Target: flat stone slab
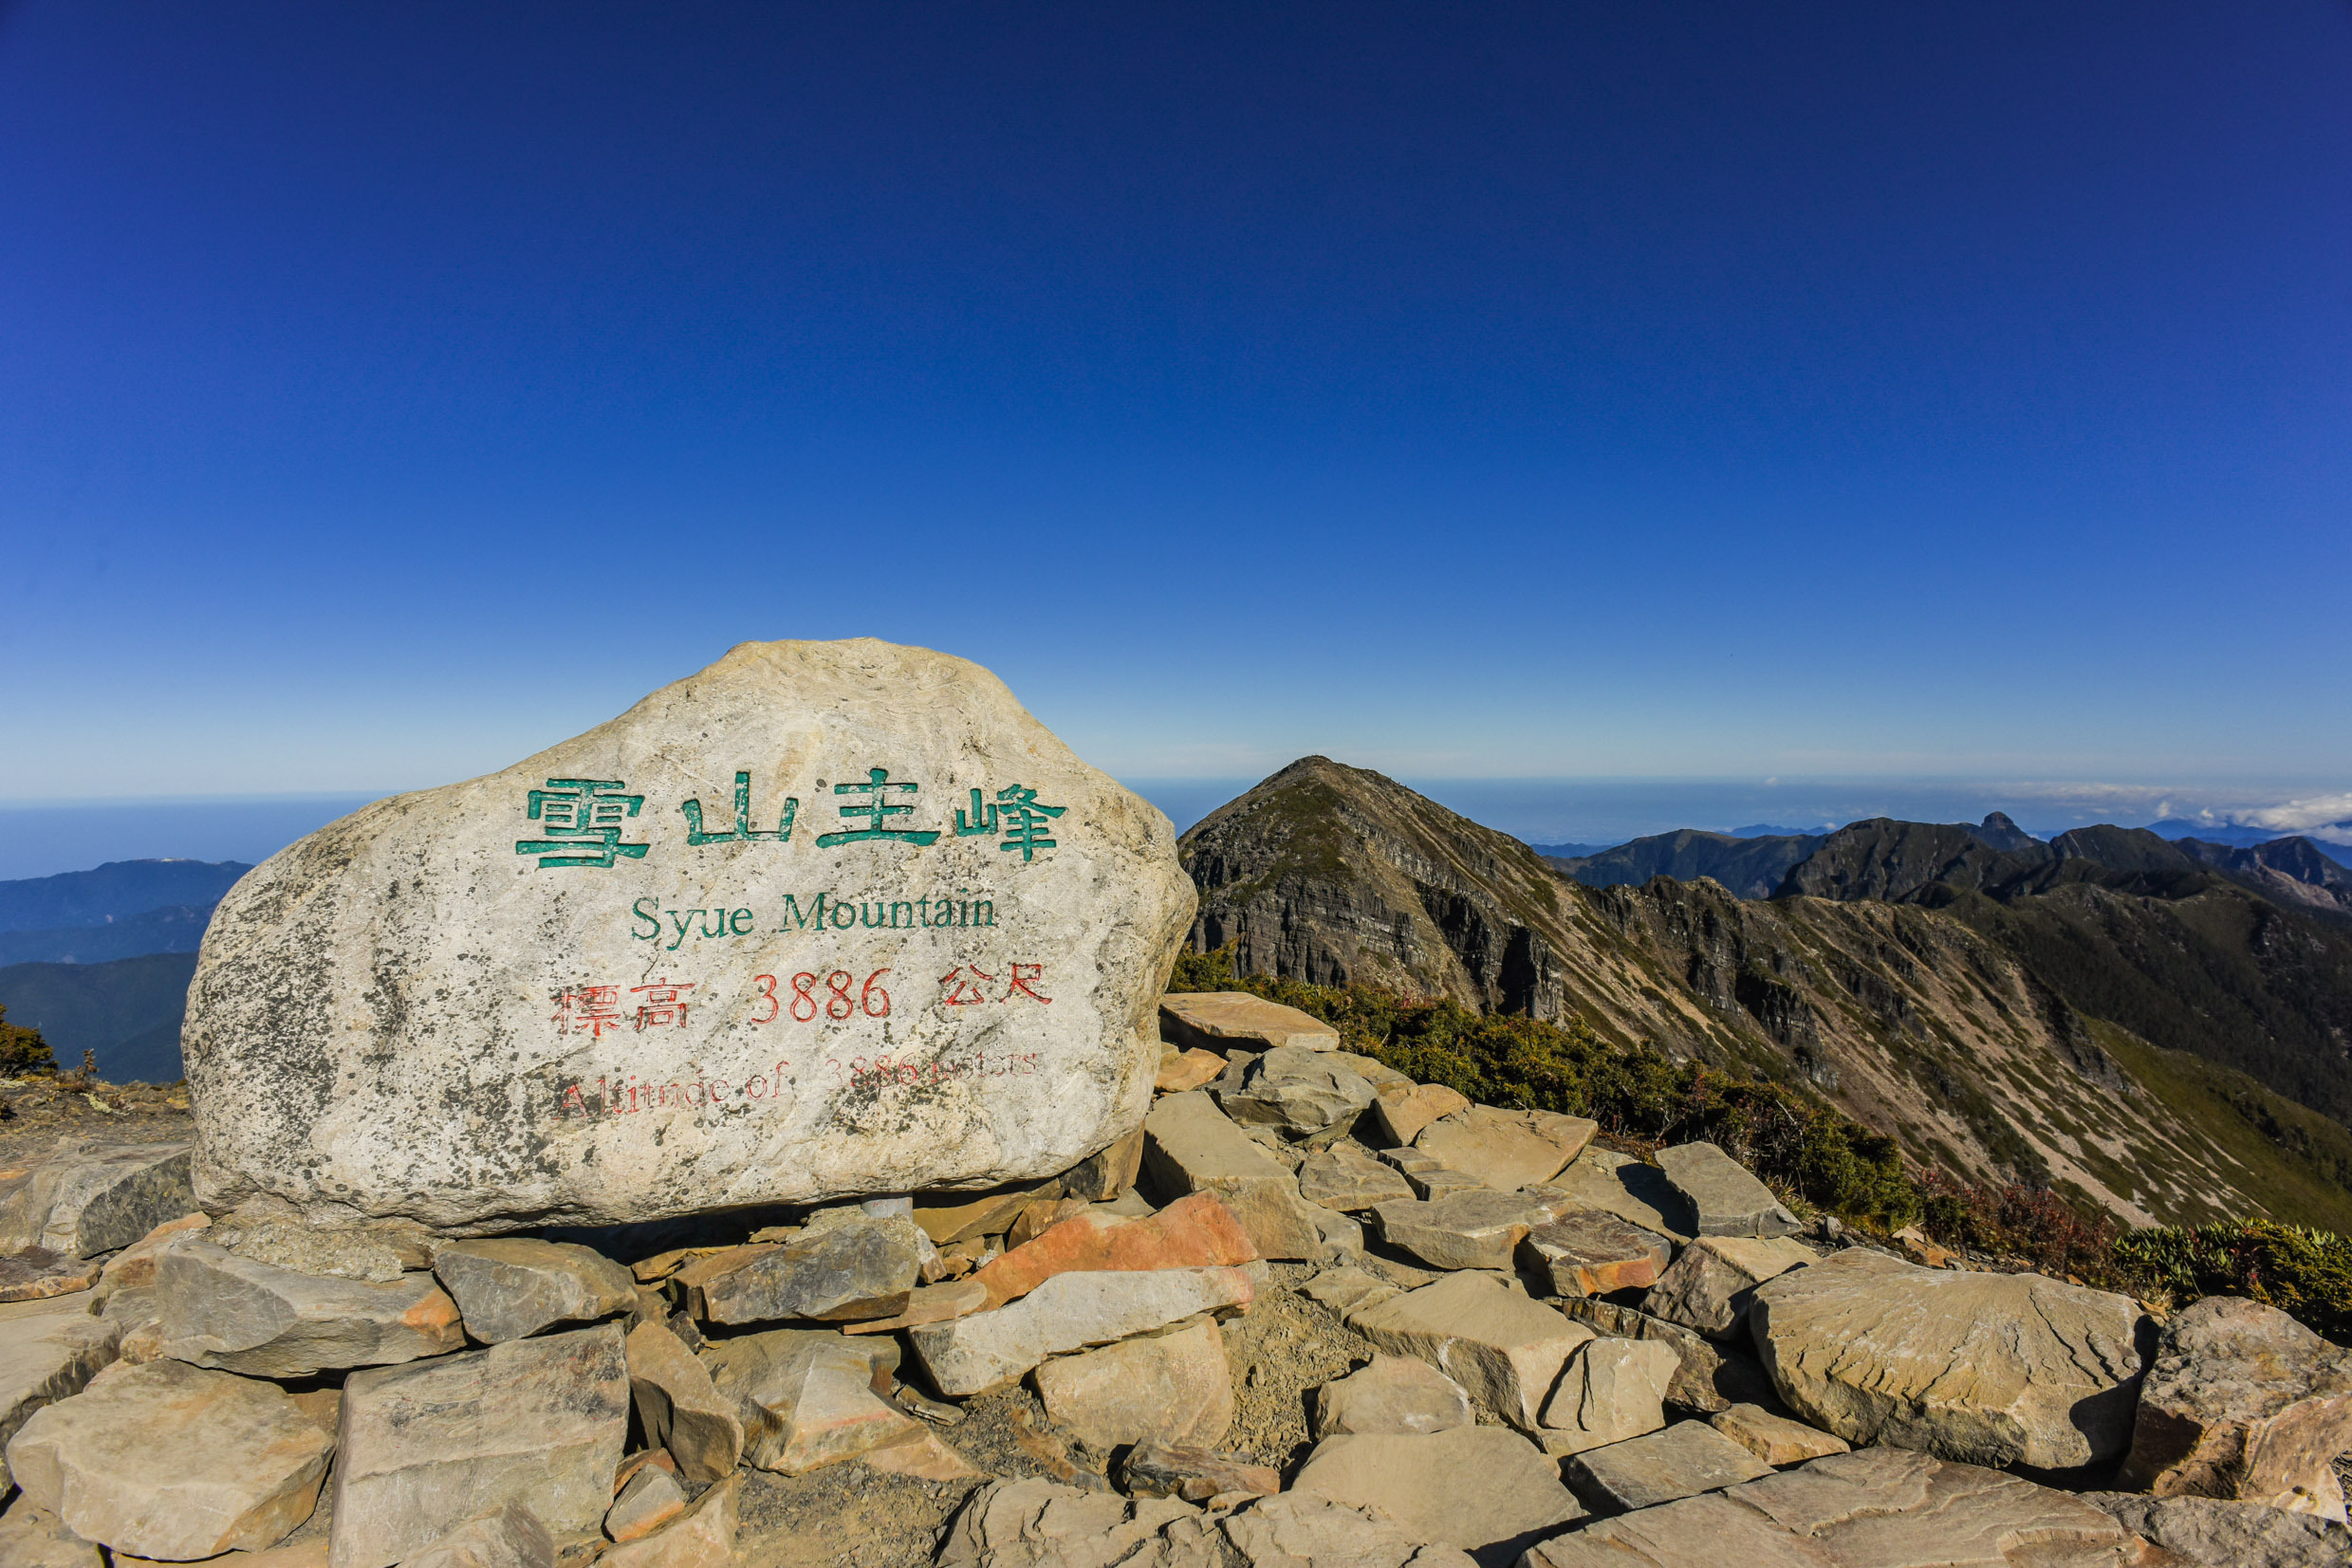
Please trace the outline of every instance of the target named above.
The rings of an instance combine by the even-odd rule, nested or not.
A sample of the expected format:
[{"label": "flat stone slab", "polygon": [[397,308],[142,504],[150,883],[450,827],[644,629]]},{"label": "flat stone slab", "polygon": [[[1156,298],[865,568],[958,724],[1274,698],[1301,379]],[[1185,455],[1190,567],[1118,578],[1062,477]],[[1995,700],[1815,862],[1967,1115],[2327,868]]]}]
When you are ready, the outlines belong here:
[{"label": "flat stone slab", "polygon": [[1578,1496],[1596,1512],[1606,1514],[1647,1508],[1770,1475],[1773,1467],[1703,1421],[1682,1421],[1649,1434],[1582,1452],[1568,1461],[1564,1471]]},{"label": "flat stone slab", "polygon": [[1525,1559],[1526,1568],[2135,1568],[2147,1561],[2143,1549],[2115,1520],[2077,1497],[1996,1471],[1943,1462],[1919,1452],[1873,1448],[1825,1458],[1734,1486],[1599,1521],[1537,1545]]},{"label": "flat stone slab", "polygon": [[98,1372],[115,1360],[123,1329],[120,1321],[91,1316],[89,1295],[83,1294],[0,1306],[0,1488],[9,1484],[4,1447],[36,1411],[79,1393]]},{"label": "flat stone slab", "polygon": [[879,1396],[871,1345],[847,1341],[835,1334],[816,1333],[802,1337],[739,1385],[730,1384],[747,1416],[745,1462],[763,1468],[795,1476],[915,1438],[922,1432],[918,1423]]},{"label": "flat stone slab", "polygon": [[1197,1504],[1226,1494],[1277,1495],[1281,1489],[1280,1471],[1235,1456],[1202,1448],[1183,1448],[1157,1442],[1138,1443],[1120,1462],[1120,1488],[1138,1497],[1176,1497]]},{"label": "flat stone slab", "polygon": [[1163,1057],[1155,1082],[1157,1093],[1179,1093],[1203,1087],[1219,1077],[1226,1068],[1226,1058],[1213,1051],[1194,1047]]},{"label": "flat stone slab", "polygon": [[[951,1522],[935,1561],[942,1568],[1102,1568],[1129,1562],[1161,1568],[1220,1568],[1223,1554],[1199,1531],[1200,1509],[1171,1497],[1124,1498],[1105,1491],[1083,1491],[1041,1479],[994,1480],[975,1490]],[[1175,1525],[1188,1538],[1181,1547],[1168,1540],[1164,1533]]]},{"label": "flat stone slab", "polygon": [[2155,1334],[2129,1298],[2030,1276],[1924,1269],[1864,1248],[1853,1248],[1766,1282],[1755,1290],[1750,1328],[1784,1404],[1802,1418],[1860,1447],[1872,1443],[1922,1449],[1963,1462],[2061,1470],[2120,1459],[2130,1444],[2142,1366],[2142,1337],[2152,1349]]},{"label": "flat stone slab", "polygon": [[1099,1349],[1047,1360],[1035,1370],[1035,1384],[1047,1414],[1057,1424],[1100,1450],[1153,1440],[1184,1448],[1212,1448],[1225,1437],[1234,1417],[1233,1379],[1221,1331],[1213,1320],[1203,1316],[1159,1333],[1136,1337]]},{"label": "flat stone slab", "polygon": [[237,1256],[207,1241],[199,1231],[175,1240],[157,1258],[157,1291],[163,1353],[193,1364],[255,1376],[298,1378],[323,1371],[401,1363],[464,1348],[457,1307],[430,1274],[417,1273],[385,1283],[303,1274]]},{"label": "flat stone slab", "polygon": [[1374,1299],[1345,1315],[1346,1323],[1380,1350],[1425,1360],[1464,1388],[1480,1407],[1525,1432],[1538,1430],[1540,1409],[1574,1348],[1594,1337],[1591,1330],[1531,1300],[1502,1278],[1480,1272],[1464,1272],[1399,1295]]},{"label": "flat stone slab", "polygon": [[300,1273],[381,1283],[398,1280],[405,1268],[400,1253],[380,1235],[361,1227],[319,1227],[279,1215],[247,1220],[232,1216],[206,1231],[204,1239],[242,1258]]},{"label": "flat stone slab", "polygon": [[2103,1511],[2143,1539],[2175,1555],[2176,1562],[2200,1568],[2341,1568],[2352,1559],[2352,1530],[2341,1523],[2264,1504],[2189,1496],[2159,1498],[2137,1493],[2081,1493],[2081,1501]]},{"label": "flat stone slab", "polygon": [[1055,1224],[1032,1241],[1009,1250],[975,1271],[972,1279],[986,1290],[985,1307],[993,1308],[1025,1295],[1056,1273],[1150,1270],[1174,1267],[1235,1266],[1257,1260],[1258,1250],[1233,1212],[1214,1191],[1199,1191],[1180,1199],[1152,1215],[1132,1219],[1091,1211]]},{"label": "flat stone slab", "polygon": [[1250,1276],[1237,1267],[1202,1267],[1133,1272],[1076,1272],[1054,1275],[1020,1300],[1001,1308],[907,1331],[907,1338],[935,1389],[953,1398],[972,1394],[1026,1374],[1047,1357],[1148,1332],[1195,1314],[1248,1305],[1254,1294]]},{"label": "flat stone slab", "polygon": [[35,1411],[8,1444],[11,1475],[33,1504],[58,1517],[73,1533],[120,1553],[170,1559],[201,1559],[232,1549],[269,1547],[300,1525],[312,1512],[335,1446],[332,1438],[275,1385],[163,1359],[141,1366],[117,1365],[103,1370],[79,1393]]},{"label": "flat stone slab", "polygon": [[732,1476],[704,1491],[675,1520],[654,1535],[612,1547],[595,1560],[600,1568],[729,1568],[737,1561],[735,1547],[740,1520],[739,1477]]},{"label": "flat stone slab", "polygon": [[1315,1390],[1312,1407],[1314,1435],[1319,1438],[1341,1435],[1422,1435],[1475,1424],[1470,1397],[1462,1387],[1420,1358],[1381,1354],[1361,1369]]},{"label": "flat stone slab", "polygon": [[1662,1234],[1643,1228],[1602,1209],[1576,1208],[1530,1230],[1518,1248],[1521,1262],[1550,1283],[1552,1294],[1564,1297],[1583,1297],[1652,1286],[1673,1259],[1673,1242]]},{"label": "flat stone slab", "polygon": [[0,1304],[46,1300],[60,1296],[89,1291],[100,1282],[103,1268],[102,1260],[78,1258],[35,1247],[11,1256],[0,1257]]},{"label": "flat stone slab", "polygon": [[1369,1113],[1374,1125],[1395,1146],[1409,1146],[1424,1128],[1440,1118],[1468,1109],[1472,1103],[1456,1090],[1438,1084],[1417,1085],[1407,1082],[1376,1085],[1376,1100]]},{"label": "flat stone slab", "polygon": [[1495,1427],[1464,1426],[1426,1435],[1339,1435],[1319,1442],[1292,1483],[1292,1492],[1379,1512],[1417,1539],[1461,1549],[1483,1560],[1512,1561],[1519,1552],[1585,1516],[1586,1511],[1561,1483],[1557,1467],[1523,1436]]},{"label": "flat stone slab", "polygon": [[[546,1529],[527,1505],[511,1502],[497,1512],[468,1521],[403,1561],[402,1568],[554,1568],[558,1549]],[[237,1564],[234,1568],[270,1568],[260,1564]]]},{"label": "flat stone slab", "polygon": [[1817,1253],[1789,1238],[1703,1237],[1685,1246],[1642,1301],[1643,1311],[1721,1340],[1742,1339],[1756,1288],[1766,1281],[1819,1262]]},{"label": "flat stone slab", "polygon": [[1313,1260],[1321,1256],[1322,1245],[1311,1208],[1301,1196],[1296,1177],[1223,1114],[1206,1090],[1159,1097],[1146,1116],[1143,1170],[1152,1190],[1173,1195],[1213,1191],[1232,1210],[1263,1258]]},{"label": "flat stone slab", "polygon": [[1656,1163],[1688,1205],[1696,1235],[1767,1237],[1791,1234],[1804,1227],[1761,1181],[1713,1143],[1698,1142],[1658,1150]]},{"label": "flat stone slab", "polygon": [[734,1325],[794,1319],[835,1321],[892,1318],[904,1310],[920,1275],[925,1237],[910,1216],[860,1216],[801,1234],[779,1247],[741,1248],[735,1266],[720,1269],[717,1257],[688,1265],[694,1310],[708,1321]]},{"label": "flat stone slab", "polygon": [[1695,1235],[1688,1205],[1660,1170],[1624,1153],[1590,1147],[1548,1183],[1584,1207],[1609,1211],[1638,1227],[1682,1242]]},{"label": "flat stone slab", "polygon": [[1254,1056],[1238,1075],[1238,1082],[1230,1088],[1221,1085],[1234,1077],[1230,1071],[1215,1094],[1222,1108],[1237,1125],[1270,1127],[1287,1138],[1326,1144],[1348,1131],[1374,1098],[1373,1085],[1333,1053],[1282,1045]]},{"label": "flat stone slab", "polygon": [[1686,1327],[1598,1298],[1566,1298],[1560,1304],[1564,1314],[1603,1335],[1656,1341],[1672,1347],[1680,1360],[1666,1395],[1667,1402],[1710,1414],[1734,1404],[1778,1398],[1761,1362],[1745,1349],[1713,1341]]},{"label": "flat stone slab", "polygon": [[713,1483],[733,1470],[743,1452],[747,1434],[733,1401],[719,1395],[708,1370],[666,1326],[649,1319],[631,1329],[623,1345],[632,1400],[647,1441],[668,1450],[681,1476],[692,1483]]},{"label": "flat stone slab", "polygon": [[1160,1031],[1164,1039],[1181,1048],[1205,1048],[1221,1051],[1233,1044],[1268,1049],[1287,1047],[1316,1051],[1337,1050],[1341,1038],[1338,1029],[1298,1009],[1238,991],[1194,993],[1166,993],[1159,998]]},{"label": "flat stone slab", "polygon": [[2247,1299],[2216,1296],[2193,1302],[2165,1324],[2138,1402],[2132,1445],[2117,1485],[2160,1496],[2193,1495],[2266,1503],[2344,1522],[2345,1503],[2332,1462],[2352,1448],[2352,1353],[2337,1347],[2275,1308]]},{"label": "flat stone slab", "polygon": [[1160,1055],[1157,993],[1197,903],[1164,815],[1070,751],[979,665],[925,650],[863,639],[749,643],[593,729],[490,775],[376,802],[281,851],[245,876],[214,910],[189,995],[182,1035],[205,1208],[274,1194],[307,1214],[400,1215],[450,1231],[646,1222],[707,1209],[991,1187],[1051,1176],[1116,1142],[1143,1114]]},{"label": "flat stone slab", "polygon": [[63,1137],[0,1202],[0,1254],[13,1254],[34,1247],[70,1257],[84,1258],[127,1247],[162,1224],[199,1208],[191,1186],[191,1143],[126,1143]]},{"label": "flat stone slab", "polygon": [[1519,1243],[1548,1215],[1515,1193],[1474,1188],[1447,1193],[1429,1201],[1390,1202],[1374,1209],[1383,1241],[1435,1269],[1509,1269]]},{"label": "flat stone slab", "polygon": [[102,1548],[78,1537],[53,1516],[36,1508],[21,1493],[0,1517],[0,1562],[14,1568],[108,1568]]},{"label": "flat stone slab", "polygon": [[530,1239],[494,1239],[446,1245],[435,1249],[434,1274],[456,1302],[468,1334],[474,1339],[491,1343],[527,1337],[557,1325],[591,1322],[630,1310],[636,1303],[635,1283],[628,1270],[586,1246]]},{"label": "flat stone slab", "polygon": [[1540,1111],[1514,1111],[1474,1104],[1431,1122],[1416,1134],[1414,1145],[1448,1168],[1468,1174],[1483,1185],[1504,1192],[1549,1181],[1587,1146],[1598,1131],[1598,1123],[1588,1118]]},{"label": "flat stone slab", "polygon": [[1736,1403],[1709,1416],[1709,1424],[1773,1467],[1779,1468],[1850,1450],[1850,1446],[1835,1435],[1770,1412],[1754,1404]]},{"label": "flat stone slab", "polygon": [[1544,1406],[1537,1438],[1546,1453],[1563,1456],[1619,1443],[1665,1428],[1663,1399],[1678,1368],[1678,1359],[1673,1348],[1657,1341],[1602,1337],[1585,1342],[1573,1352]]},{"label": "flat stone slab", "polygon": [[558,1540],[594,1535],[611,1503],[628,1426],[630,1385],[621,1332],[616,1324],[515,1340],[417,1364],[354,1373],[345,1383],[333,1489],[331,1568],[387,1568],[467,1521],[524,1502]]},{"label": "flat stone slab", "polygon": [[1423,1542],[1375,1510],[1294,1492],[1254,1503],[1222,1519],[1218,1525],[1228,1543],[1250,1568],[1472,1568],[1474,1559],[1454,1547]]},{"label": "flat stone slab", "polygon": [[1333,1211],[1361,1212],[1385,1203],[1411,1200],[1415,1191],[1394,1166],[1375,1158],[1346,1141],[1307,1154],[1297,1173],[1301,1196],[1308,1203]]}]

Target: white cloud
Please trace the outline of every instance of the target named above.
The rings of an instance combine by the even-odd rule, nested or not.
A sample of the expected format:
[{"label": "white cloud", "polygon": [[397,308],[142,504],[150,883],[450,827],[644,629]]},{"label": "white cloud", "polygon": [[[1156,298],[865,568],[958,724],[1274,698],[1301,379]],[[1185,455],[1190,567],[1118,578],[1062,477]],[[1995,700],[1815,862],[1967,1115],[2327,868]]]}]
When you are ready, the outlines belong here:
[{"label": "white cloud", "polygon": [[[2287,832],[2300,832],[2317,829],[2352,827],[2352,792],[2290,801],[2283,804],[2242,811],[2234,815],[2245,825]],[[2344,841],[2331,837],[2331,841]]]}]

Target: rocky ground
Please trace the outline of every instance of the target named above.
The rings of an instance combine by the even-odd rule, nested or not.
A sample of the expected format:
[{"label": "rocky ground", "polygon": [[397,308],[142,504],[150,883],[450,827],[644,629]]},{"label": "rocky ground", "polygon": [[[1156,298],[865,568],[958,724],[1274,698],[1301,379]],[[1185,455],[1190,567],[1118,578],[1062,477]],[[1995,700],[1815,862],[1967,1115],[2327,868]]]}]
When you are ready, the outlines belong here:
[{"label": "rocky ground", "polygon": [[2352,1434],[2352,1358],[2265,1306],[2216,1298],[2156,1322],[2139,1301],[1806,1221],[1711,1145],[1612,1152],[1578,1118],[1476,1106],[1342,1052],[1305,1016],[1239,996],[1170,1001],[1160,1096],[1139,1134],[1056,1180],[991,1194],[935,1194],[654,1229],[457,1242],[400,1222],[325,1231],[272,1212],[192,1213],[182,1093],[21,1081],[0,1090],[0,1434],[13,1493],[0,1522],[0,1563],[63,1568],[213,1558],[240,1568],[581,1568],[1196,1565],[1200,1568],[1633,1568],[1755,1560],[1915,1568],[1936,1562],[2309,1565],[2352,1559],[2340,1483]]}]

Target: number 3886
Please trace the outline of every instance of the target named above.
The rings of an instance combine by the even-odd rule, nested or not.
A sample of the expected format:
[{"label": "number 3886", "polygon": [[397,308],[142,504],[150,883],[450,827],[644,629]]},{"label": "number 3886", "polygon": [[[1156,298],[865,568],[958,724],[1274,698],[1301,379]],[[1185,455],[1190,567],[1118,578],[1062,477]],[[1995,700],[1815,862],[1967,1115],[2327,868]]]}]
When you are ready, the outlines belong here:
[{"label": "number 3886", "polygon": [[790,977],[788,999],[779,993],[777,977],[764,973],[753,977],[761,999],[768,1005],[766,1014],[750,1020],[756,1024],[769,1024],[787,1016],[793,1022],[809,1023],[823,1017],[836,1023],[859,1017],[882,1018],[890,1015],[891,997],[880,982],[891,970],[887,967],[871,971],[861,984],[851,971],[835,969],[823,975],[805,971]]}]

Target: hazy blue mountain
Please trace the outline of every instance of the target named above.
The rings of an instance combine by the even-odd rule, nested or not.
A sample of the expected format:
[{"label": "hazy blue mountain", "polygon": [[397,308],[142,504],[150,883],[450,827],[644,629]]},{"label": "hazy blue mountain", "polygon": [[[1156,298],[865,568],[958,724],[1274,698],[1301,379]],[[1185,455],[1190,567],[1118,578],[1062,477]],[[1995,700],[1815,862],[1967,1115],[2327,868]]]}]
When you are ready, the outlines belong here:
[{"label": "hazy blue mountain", "polygon": [[[2150,824],[2147,830],[2171,840],[2194,838],[2203,841],[2239,848],[2252,847],[2289,837],[2274,830],[2234,825],[2223,825],[2169,817]],[[2352,855],[2352,848],[2338,851],[2341,855]],[[2352,827],[2352,822],[2333,824],[2338,827]]]},{"label": "hazy blue mountain", "polygon": [[1682,881],[1710,876],[1739,897],[1769,897],[1794,865],[1806,859],[1824,840],[1820,836],[1795,835],[1745,839],[1724,834],[1686,829],[1635,839],[1595,855],[1548,858],[1557,868],[1585,886],[1602,887],[1646,884],[1653,876],[1665,876]]},{"label": "hazy blue mountain", "polygon": [[1528,844],[1537,855],[1551,859],[1573,858],[1598,854],[1611,846],[1572,843]]},{"label": "hazy blue mountain", "polygon": [[208,912],[251,866],[241,862],[212,862],[179,859],[144,859],[109,862],[92,870],[0,883],[0,932],[50,932],[102,925],[160,910],[184,907]]},{"label": "hazy blue mountain", "polygon": [[1823,830],[1795,826],[1756,823],[1727,830],[1724,836],[1736,839],[1799,837],[1819,836]]},{"label": "hazy blue mountain", "polygon": [[28,963],[0,968],[0,1003],[11,1023],[39,1027],[62,1067],[77,1066],[85,1048],[97,1052],[100,1076],[114,1081],[170,1082],[182,1077],[178,1042],[187,991],[197,960],[192,951],[148,954],[96,964]]},{"label": "hazy blue mountain", "polygon": [[196,951],[213,908],[181,905],[151,910],[102,924],[36,932],[0,932],[0,966],[38,962],[94,964],[147,953]]}]

